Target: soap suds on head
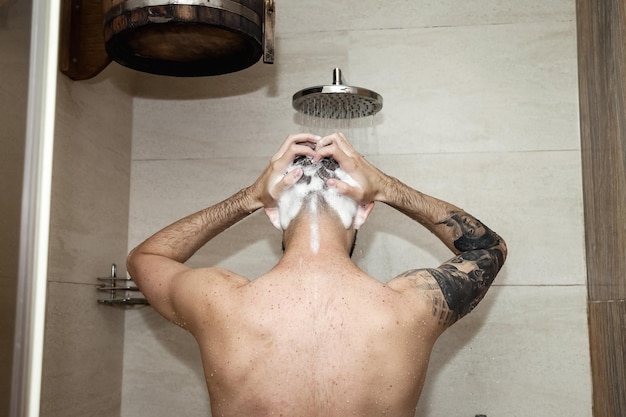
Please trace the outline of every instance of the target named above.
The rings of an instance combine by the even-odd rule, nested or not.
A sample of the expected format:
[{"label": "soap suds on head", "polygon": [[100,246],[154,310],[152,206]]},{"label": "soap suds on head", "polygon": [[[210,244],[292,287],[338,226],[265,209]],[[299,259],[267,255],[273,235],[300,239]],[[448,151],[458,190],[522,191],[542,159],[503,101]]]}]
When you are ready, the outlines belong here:
[{"label": "soap suds on head", "polygon": [[[331,178],[336,178],[353,186],[359,186],[359,184],[340,168],[338,163],[332,159],[325,158],[316,163],[312,163],[312,158],[307,156],[299,156],[287,167],[287,173],[296,168],[300,168],[304,171],[300,179],[292,186],[283,192],[279,198],[278,205],[281,228],[286,229],[295,216],[299,213],[308,195],[311,201],[316,200],[315,195],[321,196],[325,201],[339,216],[346,230],[353,224],[358,204],[353,200],[338,193],[334,188],[330,188],[326,185],[326,181]],[[312,212],[317,212],[317,201],[313,204],[308,205]]]}]

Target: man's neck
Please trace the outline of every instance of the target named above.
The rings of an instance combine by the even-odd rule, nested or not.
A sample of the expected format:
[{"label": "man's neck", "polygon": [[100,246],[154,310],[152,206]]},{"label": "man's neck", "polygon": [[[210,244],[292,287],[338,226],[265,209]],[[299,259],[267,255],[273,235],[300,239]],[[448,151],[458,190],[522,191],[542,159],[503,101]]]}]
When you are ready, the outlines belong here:
[{"label": "man's neck", "polygon": [[353,231],[345,229],[337,219],[319,214],[310,214],[296,222],[286,235],[285,250],[281,263],[293,261],[311,263],[318,265],[327,264],[352,264],[349,253]]}]

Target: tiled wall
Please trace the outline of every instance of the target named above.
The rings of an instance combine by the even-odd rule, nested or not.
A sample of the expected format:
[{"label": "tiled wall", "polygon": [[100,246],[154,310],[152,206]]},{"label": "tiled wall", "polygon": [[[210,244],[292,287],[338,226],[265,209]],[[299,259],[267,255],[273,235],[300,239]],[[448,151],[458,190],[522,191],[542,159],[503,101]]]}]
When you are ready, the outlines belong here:
[{"label": "tiled wall", "polygon": [[58,81],[55,140],[53,168],[46,327],[41,412],[42,417],[83,417],[89,415],[116,417],[120,416],[124,327],[124,310],[98,304],[97,299],[108,295],[96,292],[97,278],[110,276],[112,263],[119,264],[119,276],[124,276],[128,222],[132,104],[129,71],[112,66],[98,77],[86,82],[73,82],[60,73]]},{"label": "tiled wall", "polygon": [[18,4],[0,6],[0,53],[3,57],[0,61],[0,144],[0,192],[2,196],[0,200],[0,389],[0,415],[8,415],[11,391],[12,360],[14,337],[19,249],[24,151],[26,132],[26,116],[28,84],[30,25],[30,1],[23,1]]},{"label": "tiled wall", "polygon": [[[346,131],[368,159],[383,170],[422,191],[450,201],[471,212],[506,238],[511,254],[495,285],[476,311],[453,327],[438,341],[418,411],[419,416],[490,416],[591,417],[591,391],[588,348],[577,86],[575,5],[572,0],[388,1],[361,0],[300,2],[285,0],[277,3],[277,44],[275,65],[260,64],[235,74],[199,79],[181,79],[140,75],[134,102],[129,248],[176,219],[221,200],[253,181],[287,134],[305,129],[291,107],[291,95],[302,88],[331,82],[332,68],[341,66],[349,84],[371,88],[384,96],[385,108],[373,121]],[[208,414],[208,400],[194,339],[147,308],[126,313],[122,417]],[[383,281],[410,268],[436,266],[451,255],[432,235],[388,207],[379,204],[360,234],[355,260],[368,273]],[[220,265],[252,278],[266,272],[280,256],[280,235],[259,212],[213,240],[189,261],[191,266]],[[327,132],[328,126],[317,126],[315,132]]]}]

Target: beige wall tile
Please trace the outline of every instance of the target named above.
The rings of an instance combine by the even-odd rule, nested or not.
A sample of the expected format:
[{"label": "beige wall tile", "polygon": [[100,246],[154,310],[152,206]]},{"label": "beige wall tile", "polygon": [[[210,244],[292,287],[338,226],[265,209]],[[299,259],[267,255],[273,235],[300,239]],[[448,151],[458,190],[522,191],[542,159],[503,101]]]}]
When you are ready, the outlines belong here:
[{"label": "beige wall tile", "polygon": [[572,1],[560,0],[543,1],[539,0],[526,1],[522,4],[513,0],[476,0],[460,2],[452,0],[437,1],[427,0],[404,1],[400,0],[390,0],[383,2],[371,0],[352,0],[340,2],[331,0],[312,2],[286,1],[277,4],[277,30],[288,32],[297,32],[322,31],[344,29],[352,30],[367,29],[386,29],[449,26],[484,25],[532,21],[550,21],[566,19],[574,20],[575,5]]},{"label": "beige wall tile", "polygon": [[97,299],[109,296],[96,291],[97,277],[109,277],[112,263],[119,264],[118,276],[123,276],[128,236],[128,222],[132,101],[129,91],[129,75],[118,67],[112,66],[96,78],[87,82],[74,82],[61,75],[58,80],[57,111],[52,188],[46,328],[42,390],[41,416],[66,417],[92,415],[115,417],[120,416],[124,327],[124,310],[97,304]]},{"label": "beige wall tile", "polygon": [[586,314],[586,286],[568,287],[493,287],[475,311],[448,330],[438,341],[432,356],[426,385],[417,414],[423,417],[438,416],[460,417],[481,414],[497,416],[513,415],[547,417],[591,417],[591,386]]},{"label": "beige wall tile", "polygon": [[96,291],[94,285],[78,285],[70,283],[49,282],[48,288],[43,382],[42,387],[41,415],[53,417],[82,417],[88,415],[96,415],[104,417],[116,417],[120,415],[123,347],[124,340],[123,327],[124,310],[96,304]]},{"label": "beige wall tile", "polygon": [[59,78],[52,193],[49,268],[49,279],[55,281],[93,283],[94,276],[107,276],[112,262],[124,266],[128,218],[132,108],[131,96],[116,83],[123,83],[125,74],[112,67],[90,83],[74,82],[63,76]]},{"label": "beige wall tile", "polygon": [[486,152],[579,149],[575,22],[557,22],[549,25],[536,23],[505,25],[386,31],[370,31],[352,32],[350,42],[350,69],[352,82],[376,91],[384,97],[384,107],[379,118],[384,119],[377,130],[382,153]]},{"label": "beige wall tile", "polygon": [[133,394],[125,397],[122,409],[122,415],[127,416],[207,416],[210,406],[199,352],[195,340],[190,334],[168,322],[150,308],[140,308],[127,311],[126,324],[130,337],[125,338],[124,359],[124,392]]},{"label": "beige wall tile", "polygon": [[[131,193],[133,197],[130,214],[131,229],[129,239],[132,248],[161,228],[191,213],[223,200],[242,188],[251,185],[268,163],[265,158],[225,158],[209,160],[136,161],[133,166]],[[263,213],[259,211],[214,239],[189,260],[189,265],[197,266],[218,265],[249,277],[253,278],[270,269],[279,258],[281,251],[281,233],[272,226]]]},{"label": "beige wall tile", "polygon": [[[579,151],[555,152],[409,155],[380,156],[369,159],[384,171],[423,192],[448,201],[468,211],[501,235],[509,246],[509,256],[497,283],[504,285],[584,285],[586,281],[584,258],[584,240],[580,158]],[[404,216],[379,203],[359,234],[359,248],[355,253],[355,258],[365,270],[376,276],[388,277],[416,267],[435,266],[451,257],[451,253],[431,234],[420,227],[408,228]]]}]

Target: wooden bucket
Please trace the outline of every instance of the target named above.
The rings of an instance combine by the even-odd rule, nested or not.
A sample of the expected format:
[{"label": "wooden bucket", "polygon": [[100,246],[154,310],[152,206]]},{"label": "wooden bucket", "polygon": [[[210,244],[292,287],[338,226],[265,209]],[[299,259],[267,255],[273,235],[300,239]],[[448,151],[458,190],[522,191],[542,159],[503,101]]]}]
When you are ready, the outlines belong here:
[{"label": "wooden bucket", "polygon": [[112,59],[123,65],[140,71],[162,75],[181,76],[192,76],[215,75],[238,71],[256,63],[263,53],[263,33],[265,0],[260,0],[102,0],[104,12],[104,33],[106,49]]}]

